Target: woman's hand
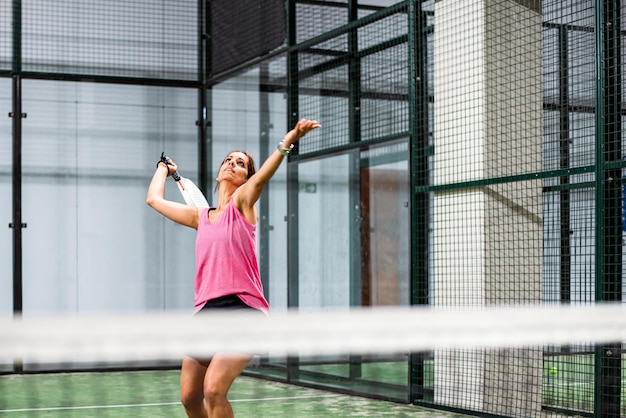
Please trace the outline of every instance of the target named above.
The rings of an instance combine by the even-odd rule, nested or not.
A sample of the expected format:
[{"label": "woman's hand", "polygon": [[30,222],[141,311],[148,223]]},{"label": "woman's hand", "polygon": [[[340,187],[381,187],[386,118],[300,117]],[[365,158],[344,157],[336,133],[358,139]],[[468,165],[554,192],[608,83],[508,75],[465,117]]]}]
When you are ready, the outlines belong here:
[{"label": "woman's hand", "polygon": [[303,137],[309,132],[322,126],[318,122],[313,120],[302,119],[297,122],[294,128],[286,134],[283,140],[284,147],[287,148],[291,145],[296,142]]},{"label": "woman's hand", "polygon": [[167,164],[161,160],[158,164],[159,167],[163,167],[167,169],[167,175],[169,176],[173,174],[177,171],[177,166],[169,157],[165,157],[167,158]]},{"label": "woman's hand", "polygon": [[147,204],[161,214],[169,219],[182,225],[197,229],[200,213],[199,209],[176,202],[164,199],[164,192],[167,176],[174,174],[177,170],[177,166],[171,159],[162,156],[162,159],[157,163],[157,167],[148,189],[146,200]]}]

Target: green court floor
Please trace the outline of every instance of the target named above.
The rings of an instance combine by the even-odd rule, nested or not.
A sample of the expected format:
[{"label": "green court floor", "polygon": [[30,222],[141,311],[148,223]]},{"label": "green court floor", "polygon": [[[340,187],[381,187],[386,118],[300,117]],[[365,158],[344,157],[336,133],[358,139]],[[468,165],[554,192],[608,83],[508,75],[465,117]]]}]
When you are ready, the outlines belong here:
[{"label": "green court floor", "polygon": [[[12,375],[0,376],[0,418],[36,417],[41,418],[87,418],[91,417],[132,418],[162,418],[185,417],[184,411],[178,400],[178,370],[168,371],[116,372],[96,373],[67,373]],[[286,417],[293,418],[356,417],[418,417],[423,418],[456,417],[460,415],[412,406],[343,395],[242,376],[235,381],[229,395],[236,417]]]}]

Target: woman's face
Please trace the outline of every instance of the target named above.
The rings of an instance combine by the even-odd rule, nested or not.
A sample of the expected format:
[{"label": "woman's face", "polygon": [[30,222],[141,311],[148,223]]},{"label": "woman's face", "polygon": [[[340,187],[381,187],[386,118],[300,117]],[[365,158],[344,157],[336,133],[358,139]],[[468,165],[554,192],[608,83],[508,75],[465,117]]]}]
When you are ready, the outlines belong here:
[{"label": "woman's face", "polygon": [[230,181],[237,186],[244,184],[248,178],[248,165],[249,163],[247,155],[241,152],[235,151],[228,154],[221,164],[218,180],[221,181]]}]

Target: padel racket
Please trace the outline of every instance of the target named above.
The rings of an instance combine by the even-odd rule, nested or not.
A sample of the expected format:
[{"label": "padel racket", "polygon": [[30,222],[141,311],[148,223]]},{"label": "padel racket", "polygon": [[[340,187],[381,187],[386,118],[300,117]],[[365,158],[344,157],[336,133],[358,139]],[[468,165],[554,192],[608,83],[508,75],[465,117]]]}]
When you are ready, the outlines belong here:
[{"label": "padel racket", "polygon": [[[189,206],[201,208],[206,208],[210,207],[209,203],[201,191],[192,180],[189,179],[182,176],[177,171],[171,175],[175,181],[180,192],[186,204]],[[164,152],[162,152],[161,159],[168,166],[169,157],[165,156]]]}]

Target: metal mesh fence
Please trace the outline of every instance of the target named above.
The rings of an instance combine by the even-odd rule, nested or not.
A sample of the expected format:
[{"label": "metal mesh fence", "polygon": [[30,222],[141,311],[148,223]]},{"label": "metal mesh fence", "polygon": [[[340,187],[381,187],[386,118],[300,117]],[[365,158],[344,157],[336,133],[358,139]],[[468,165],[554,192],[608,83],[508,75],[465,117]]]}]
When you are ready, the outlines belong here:
[{"label": "metal mesh fence", "polygon": [[[318,139],[302,143],[299,149],[300,156],[332,150],[336,148],[383,138],[396,138],[409,132],[409,89],[408,20],[406,7],[398,7],[388,10],[371,11],[361,22],[336,29],[339,33],[327,39],[323,36],[319,42],[302,49],[298,54],[299,75],[298,80],[300,113],[327,121],[323,132]],[[341,17],[346,15],[346,9],[335,7],[328,9]]]},{"label": "metal mesh fence", "polygon": [[2,2],[0,5],[0,71],[9,71],[12,67],[12,49],[13,44],[12,27],[12,9],[9,2]]},{"label": "metal mesh fence", "polygon": [[[435,3],[433,52],[434,62],[434,184],[434,304],[459,305],[542,302],[557,303],[593,303],[602,300],[621,300],[621,242],[607,237],[600,244],[597,221],[604,222],[606,234],[622,235],[613,209],[606,211],[603,206],[621,206],[617,192],[611,192],[621,175],[601,163],[619,162],[621,152],[605,153],[602,162],[597,161],[597,146],[620,150],[619,140],[605,131],[602,145],[598,131],[608,128],[616,134],[615,124],[598,126],[597,68],[598,12],[615,24],[615,4],[607,1],[602,9],[590,2],[497,2]],[[440,367],[450,365],[479,366],[472,376],[485,384],[484,405],[471,406],[479,397],[450,392],[434,401],[506,415],[534,416],[546,410],[569,408],[590,413],[615,408],[615,383],[622,367],[615,359],[620,346],[603,349],[582,346],[540,347],[522,353],[474,354],[460,360],[448,353],[440,354]],[[609,394],[601,403],[593,399],[594,361],[603,363],[604,381],[595,381],[595,389]],[[442,372],[441,385],[454,387],[459,382],[470,390],[469,380]],[[619,113],[619,99],[608,97],[609,110]],[[607,85],[618,70],[605,67]],[[600,283],[600,267],[612,285]],[[493,372],[498,375],[499,385],[491,390]],[[597,253],[606,251],[603,262],[599,262]],[[603,189],[604,201],[598,201],[599,188]]]},{"label": "metal mesh fence", "polygon": [[327,2],[296,2],[296,41],[298,44],[326,33],[348,23],[347,5],[347,1],[331,1]]},{"label": "metal mesh fence", "polygon": [[90,75],[104,77],[144,78],[187,81],[198,80],[198,44],[197,1],[114,1],[106,2],[66,0],[62,1],[21,2],[21,38],[21,50],[22,68],[24,72],[70,75]]}]

